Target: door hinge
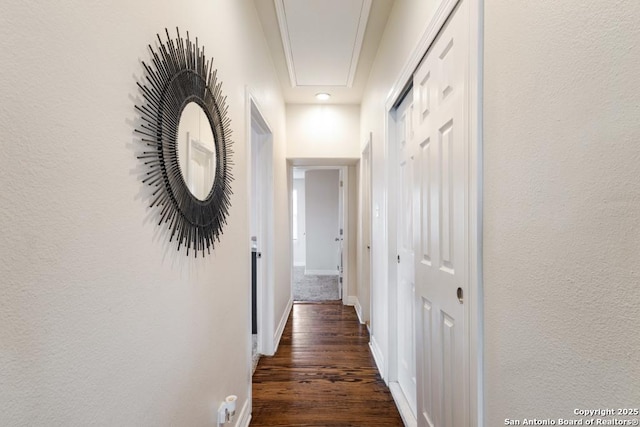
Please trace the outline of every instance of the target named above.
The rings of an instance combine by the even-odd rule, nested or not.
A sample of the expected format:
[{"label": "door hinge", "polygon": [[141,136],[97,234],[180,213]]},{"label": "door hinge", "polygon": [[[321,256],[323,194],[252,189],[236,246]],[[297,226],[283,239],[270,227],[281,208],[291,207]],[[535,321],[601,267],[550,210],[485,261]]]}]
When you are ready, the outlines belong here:
[{"label": "door hinge", "polygon": [[400,256],[398,253],[397,258],[397,262],[400,263]]},{"label": "door hinge", "polygon": [[340,181],[339,187],[340,186],[342,189],[343,185],[343,181]]}]

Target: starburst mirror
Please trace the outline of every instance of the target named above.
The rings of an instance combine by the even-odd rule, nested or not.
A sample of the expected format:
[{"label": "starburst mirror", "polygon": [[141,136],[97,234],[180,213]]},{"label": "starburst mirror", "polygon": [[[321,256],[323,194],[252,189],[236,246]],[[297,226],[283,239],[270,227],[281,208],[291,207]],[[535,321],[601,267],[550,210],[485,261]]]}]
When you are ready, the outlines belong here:
[{"label": "starburst mirror", "polygon": [[155,50],[150,44],[151,63],[142,62],[145,71],[144,80],[138,83],[144,102],[136,106],[140,119],[136,132],[141,135],[141,140],[145,145],[144,151],[138,156],[147,169],[143,182],[153,188],[150,205],[159,215],[158,225],[167,227],[170,241],[176,241],[178,250],[184,248],[187,255],[209,254],[219,240],[228,215],[231,191],[231,131],[226,102],[221,90],[221,83],[217,81],[217,70],[213,70],[212,61],[206,59],[203,47],[199,46],[197,37],[193,43],[187,34],[184,40],[176,28],[177,37],[173,40],[166,29],[166,42],[157,34],[158,44]]}]

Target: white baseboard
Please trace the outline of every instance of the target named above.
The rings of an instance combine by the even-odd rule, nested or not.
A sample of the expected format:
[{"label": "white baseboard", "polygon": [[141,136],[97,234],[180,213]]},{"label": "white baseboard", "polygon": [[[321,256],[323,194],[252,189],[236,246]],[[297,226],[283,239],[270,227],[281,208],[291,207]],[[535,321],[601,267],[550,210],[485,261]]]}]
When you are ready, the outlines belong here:
[{"label": "white baseboard", "polygon": [[357,297],[355,296],[347,296],[346,300],[345,305],[351,306],[355,306],[355,305],[357,301]]},{"label": "white baseboard", "polygon": [[375,341],[375,336],[371,336],[371,339],[369,345],[377,367],[379,371],[381,376],[385,382],[385,385],[387,382],[383,354],[376,340]]},{"label": "white baseboard", "polygon": [[291,297],[287,304],[287,305],[281,318],[277,329],[274,335],[274,354],[276,353],[285,327],[293,305],[293,298]]},{"label": "white baseboard", "polygon": [[358,298],[356,297],[354,297],[355,300],[353,305],[354,305],[356,313],[358,317],[360,324],[365,324],[365,322],[363,320],[362,312],[362,308]]},{"label": "white baseboard", "polygon": [[239,415],[237,418],[237,421],[235,425],[237,427],[249,427],[251,419],[249,400],[247,399],[245,402]]},{"label": "white baseboard", "polygon": [[417,427],[417,421],[416,417],[413,413],[409,404],[400,386],[397,382],[390,382],[389,387],[393,398],[403,421],[405,427]]},{"label": "white baseboard", "polygon": [[311,270],[305,269],[305,275],[329,275],[336,276],[339,274],[337,270]]}]

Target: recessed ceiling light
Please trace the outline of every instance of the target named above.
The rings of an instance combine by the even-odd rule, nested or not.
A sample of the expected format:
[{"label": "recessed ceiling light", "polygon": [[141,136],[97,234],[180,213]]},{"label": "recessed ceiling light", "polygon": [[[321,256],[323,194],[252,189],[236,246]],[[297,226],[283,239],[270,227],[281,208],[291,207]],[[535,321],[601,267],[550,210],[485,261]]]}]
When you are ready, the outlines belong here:
[{"label": "recessed ceiling light", "polygon": [[315,95],[317,99],[323,101],[327,100],[332,96],[328,93],[318,93]]}]

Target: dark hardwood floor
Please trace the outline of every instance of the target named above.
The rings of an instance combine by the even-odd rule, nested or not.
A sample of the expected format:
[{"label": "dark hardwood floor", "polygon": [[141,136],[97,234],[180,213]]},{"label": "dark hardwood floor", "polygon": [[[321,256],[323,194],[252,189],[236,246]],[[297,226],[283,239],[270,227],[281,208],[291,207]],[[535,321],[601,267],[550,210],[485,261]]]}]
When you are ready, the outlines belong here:
[{"label": "dark hardwood floor", "polygon": [[251,426],[403,426],[402,421],[388,389],[379,375],[368,346],[369,338],[366,327],[358,322],[355,310],[339,303],[295,303],[275,357],[262,357],[253,377],[253,410]]}]

